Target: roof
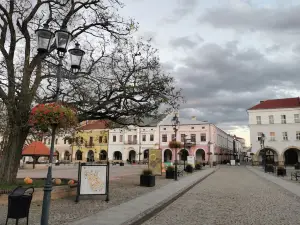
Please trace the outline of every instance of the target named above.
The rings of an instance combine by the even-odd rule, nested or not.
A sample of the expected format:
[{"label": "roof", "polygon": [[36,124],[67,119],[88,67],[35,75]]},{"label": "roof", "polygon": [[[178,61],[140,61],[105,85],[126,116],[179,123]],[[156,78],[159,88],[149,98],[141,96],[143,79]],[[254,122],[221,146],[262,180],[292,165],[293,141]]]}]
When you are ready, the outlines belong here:
[{"label": "roof", "polygon": [[[185,118],[179,117],[180,126],[181,125],[198,125],[207,124],[210,122],[204,121],[200,121],[198,120]],[[173,114],[171,114],[159,125],[166,125],[164,126],[172,125],[172,122]]]},{"label": "roof", "polygon": [[104,129],[108,129],[108,121],[104,120],[97,120],[93,121],[87,122],[87,124],[82,126],[81,128],[80,126],[80,130],[89,130]]},{"label": "roof", "polygon": [[258,104],[248,109],[249,110],[269,109],[287,108],[293,108],[300,107],[300,101],[299,97],[297,97],[295,98],[275,99],[274,99],[262,101]]},{"label": "roof", "polygon": [[[50,150],[46,145],[39,141],[35,141],[30,144],[24,147],[22,153],[23,156],[49,156],[50,154]],[[54,155],[57,155],[57,153],[54,153]]]}]

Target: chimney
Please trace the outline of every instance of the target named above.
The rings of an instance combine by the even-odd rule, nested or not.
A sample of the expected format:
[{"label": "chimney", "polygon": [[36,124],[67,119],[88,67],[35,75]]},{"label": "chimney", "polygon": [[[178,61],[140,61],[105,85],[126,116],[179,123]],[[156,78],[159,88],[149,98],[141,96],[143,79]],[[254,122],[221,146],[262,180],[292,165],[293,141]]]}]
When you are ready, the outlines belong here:
[{"label": "chimney", "polygon": [[260,103],[263,103],[265,101],[261,100]]},{"label": "chimney", "polygon": [[192,120],[196,120],[196,116],[192,116],[191,120],[192,118]]}]

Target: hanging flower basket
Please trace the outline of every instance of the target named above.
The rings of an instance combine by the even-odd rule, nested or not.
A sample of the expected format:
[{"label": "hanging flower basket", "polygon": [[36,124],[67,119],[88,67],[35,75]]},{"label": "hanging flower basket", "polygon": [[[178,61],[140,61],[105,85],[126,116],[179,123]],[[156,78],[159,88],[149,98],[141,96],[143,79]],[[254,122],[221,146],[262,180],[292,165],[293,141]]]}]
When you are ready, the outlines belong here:
[{"label": "hanging flower basket", "polygon": [[181,142],[175,141],[170,141],[169,144],[169,148],[178,148],[182,147],[182,146]]},{"label": "hanging flower basket", "polygon": [[69,107],[63,105],[59,103],[51,103],[47,104],[39,104],[34,107],[31,111],[30,117],[29,120],[29,125],[34,127],[35,129],[39,129],[43,131],[48,131],[48,128],[56,124],[57,128],[64,128],[66,129],[69,128],[76,126],[78,122],[75,110]]},{"label": "hanging flower basket", "polygon": [[223,155],[223,153],[219,153],[219,155]]},{"label": "hanging flower basket", "polygon": [[218,155],[220,154],[216,152],[215,154],[214,152],[214,155]]},{"label": "hanging flower basket", "polygon": [[251,152],[250,155],[254,155],[255,154]]},{"label": "hanging flower basket", "polygon": [[228,153],[224,153],[224,155],[228,155]]},{"label": "hanging flower basket", "polygon": [[212,152],[209,152],[206,154],[211,155],[212,155]]}]

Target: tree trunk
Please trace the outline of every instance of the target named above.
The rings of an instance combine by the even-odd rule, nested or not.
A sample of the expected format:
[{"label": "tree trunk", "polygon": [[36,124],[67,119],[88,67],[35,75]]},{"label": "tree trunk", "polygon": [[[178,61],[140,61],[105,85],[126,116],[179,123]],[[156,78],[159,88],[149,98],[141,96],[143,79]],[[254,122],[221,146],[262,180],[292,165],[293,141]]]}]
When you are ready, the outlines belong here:
[{"label": "tree trunk", "polygon": [[17,173],[20,165],[20,161],[22,157],[22,150],[29,131],[29,128],[25,128],[14,124],[13,125],[9,127],[9,133],[7,141],[4,146],[3,150],[3,154],[0,165],[0,183],[15,183],[16,181]]}]

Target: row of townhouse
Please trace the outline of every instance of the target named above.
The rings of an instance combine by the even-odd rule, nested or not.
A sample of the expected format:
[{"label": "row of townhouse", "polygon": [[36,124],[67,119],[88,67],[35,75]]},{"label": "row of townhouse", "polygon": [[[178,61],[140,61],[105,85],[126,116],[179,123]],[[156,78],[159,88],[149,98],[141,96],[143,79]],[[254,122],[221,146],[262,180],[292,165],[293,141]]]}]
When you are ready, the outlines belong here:
[{"label": "row of townhouse", "polygon": [[[161,149],[163,161],[175,161],[175,150],[168,147],[170,141],[174,139],[174,131],[172,125],[173,114],[167,115],[160,115],[156,118],[148,118],[143,120],[138,126],[118,127],[108,129],[106,121],[87,121],[83,123],[81,129],[73,135],[57,137],[55,144],[55,149],[58,160],[77,161],[96,161],[107,160],[142,161],[148,159],[149,149]],[[180,124],[177,134],[176,140],[187,144],[177,151],[180,153],[184,151],[187,154],[177,154],[177,159],[186,155],[195,156],[197,161],[206,161],[211,160],[218,161],[222,160],[226,156],[220,156],[214,153],[231,153],[235,152],[239,153],[242,151],[244,140],[231,135],[219,128],[214,124],[204,121],[199,121],[194,117],[190,119],[179,118]],[[50,148],[50,138],[44,138],[43,142]],[[208,152],[213,153],[210,157]]]},{"label": "row of townhouse", "polygon": [[[287,165],[296,163],[300,161],[300,97],[295,98],[273,99],[261,101],[256,105],[248,109],[251,147],[252,145],[252,151],[255,155],[253,160],[261,163],[265,157],[263,149],[271,151],[267,151],[270,156],[268,156],[272,161]],[[260,140],[263,133],[265,137],[264,145],[262,147]]]}]

